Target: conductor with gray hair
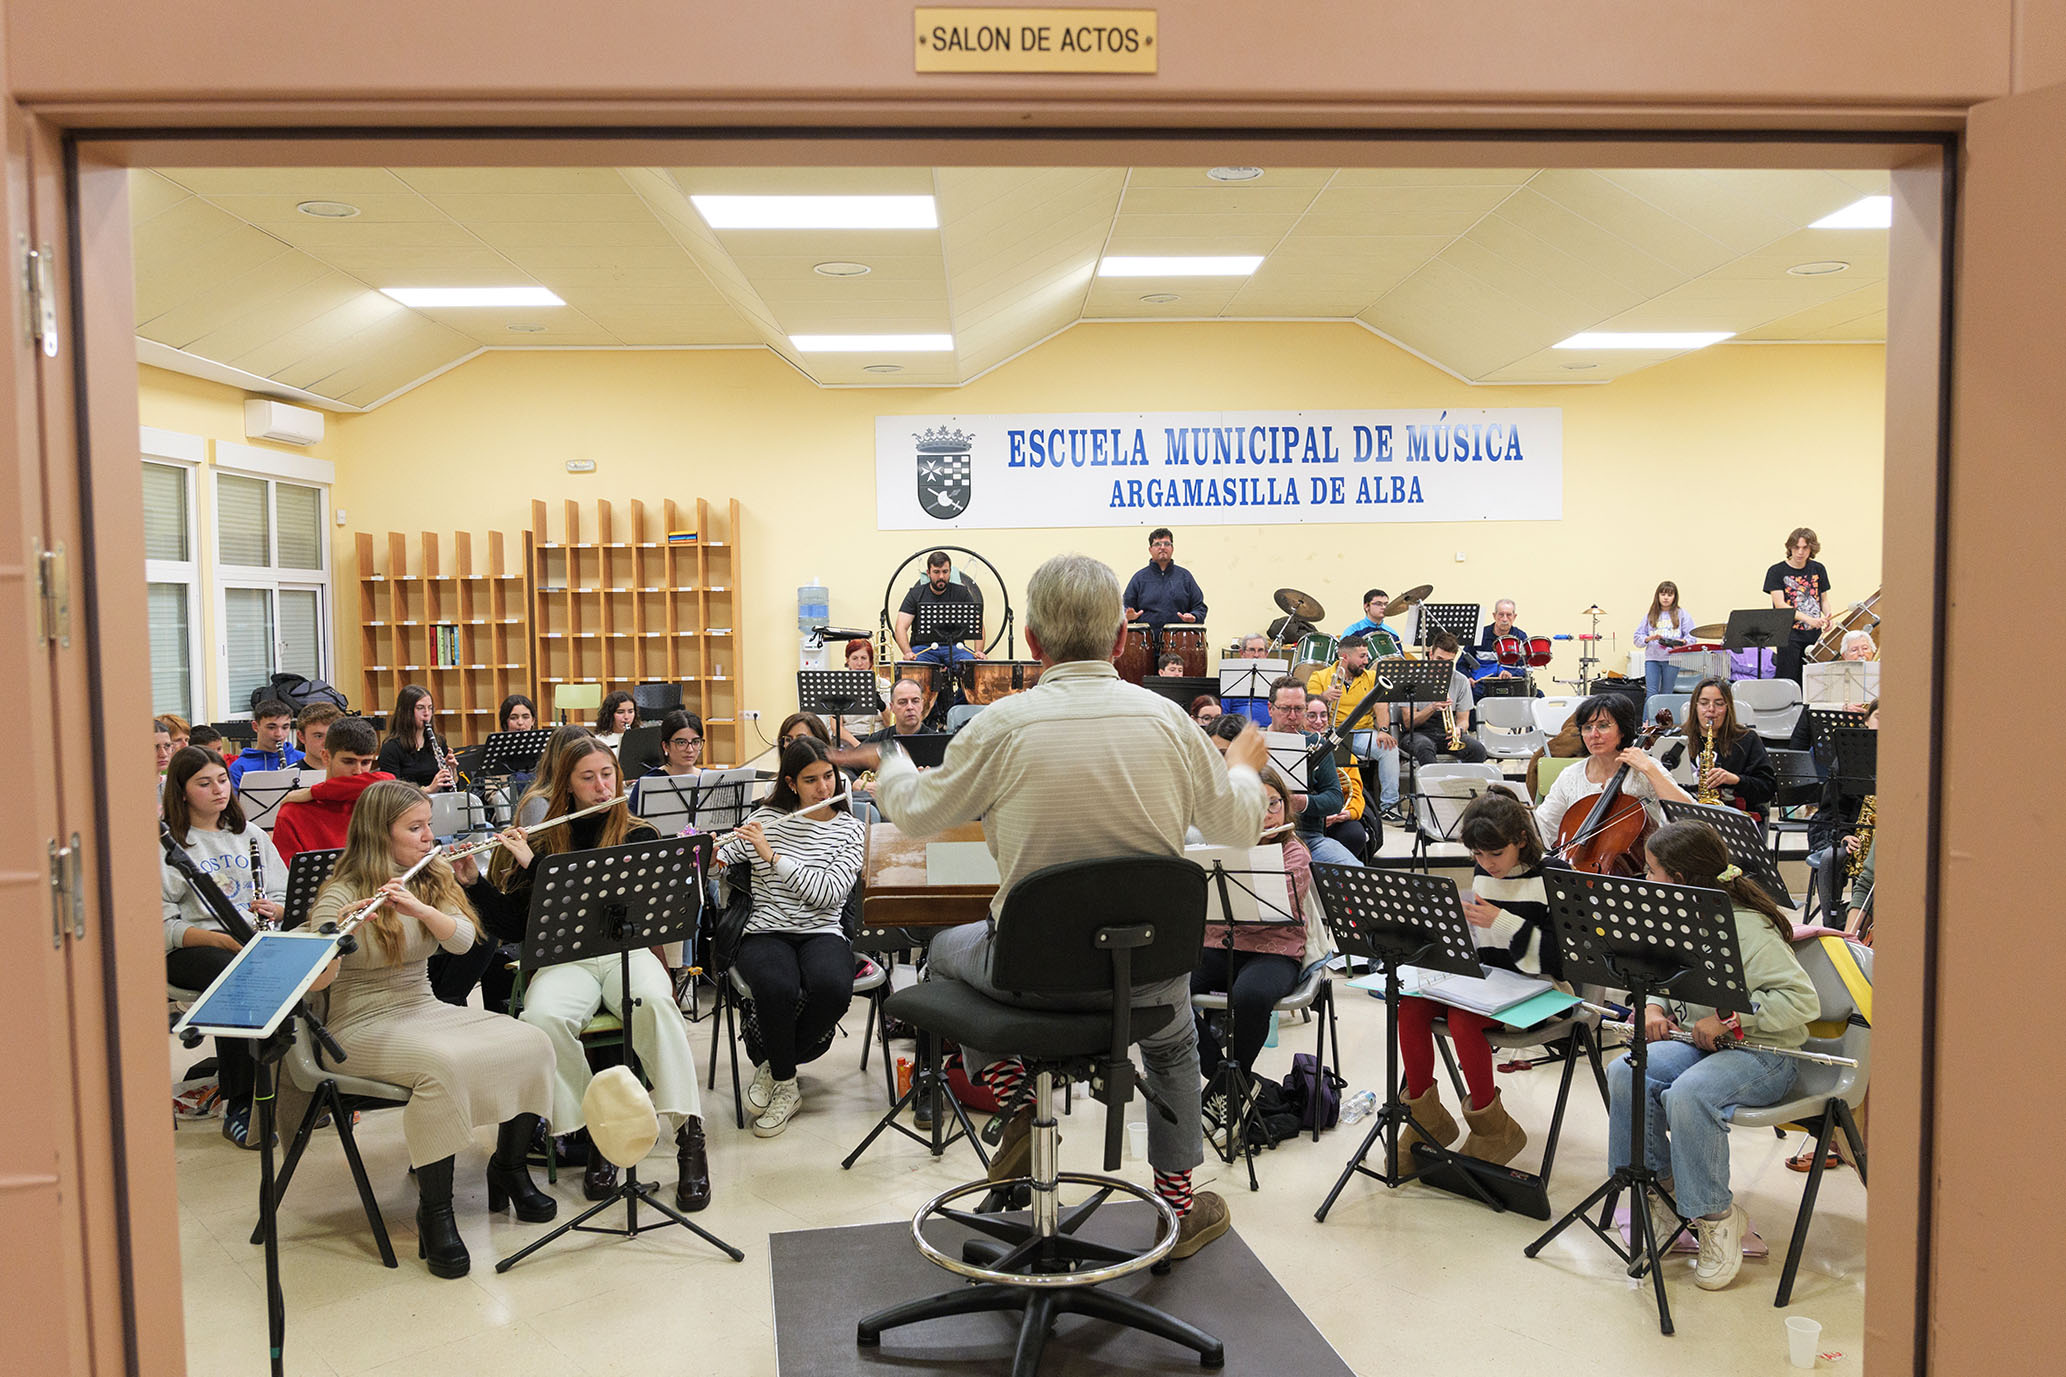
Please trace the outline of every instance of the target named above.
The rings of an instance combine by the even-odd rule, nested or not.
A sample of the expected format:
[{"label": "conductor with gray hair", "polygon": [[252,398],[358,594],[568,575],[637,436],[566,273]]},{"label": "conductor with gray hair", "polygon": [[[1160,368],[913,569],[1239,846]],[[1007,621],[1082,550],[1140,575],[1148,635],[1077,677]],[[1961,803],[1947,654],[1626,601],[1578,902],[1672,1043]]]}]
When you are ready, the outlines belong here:
[{"label": "conductor with gray hair", "polygon": [[[989,981],[991,934],[1008,893],[1019,880],[1046,866],[1126,855],[1181,856],[1190,826],[1213,844],[1251,846],[1260,833],[1266,801],[1258,773],[1268,759],[1261,733],[1251,726],[1221,758],[1177,704],[1119,678],[1113,664],[1125,631],[1120,584],[1110,567],[1087,556],[1063,553],[1044,562],[1027,587],[1027,641],[1044,667],[1038,686],[990,705],[955,735],[940,768],[922,773],[894,747],[836,752],[839,763],[877,769],[876,798],[904,832],[923,837],[980,817],[1001,878],[989,922],[946,930],[931,944],[928,979],[958,981],[995,1001],[1032,1004]],[[1161,1030],[1140,1040],[1147,1086],[1176,1116],[1148,1115],[1148,1155],[1158,1191],[1183,1218],[1174,1257],[1188,1256],[1227,1230],[1230,1211],[1219,1195],[1191,1190],[1190,1171],[1202,1162],[1201,1079],[1187,977],[1137,988],[1135,1005],[1169,1005],[1177,1014]],[[1025,1174],[1030,1154],[1030,1105],[1011,1120],[989,1172],[993,1180]],[[1016,1058],[963,1047],[964,1060],[983,1084],[1009,1094],[1022,1071]]]}]

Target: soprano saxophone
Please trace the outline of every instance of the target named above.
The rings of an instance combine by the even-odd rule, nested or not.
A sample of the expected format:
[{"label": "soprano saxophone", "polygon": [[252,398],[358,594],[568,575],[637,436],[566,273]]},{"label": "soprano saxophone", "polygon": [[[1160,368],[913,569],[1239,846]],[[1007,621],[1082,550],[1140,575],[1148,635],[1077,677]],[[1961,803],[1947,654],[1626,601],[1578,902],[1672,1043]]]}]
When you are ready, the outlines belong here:
[{"label": "soprano saxophone", "polygon": [[1719,788],[1706,783],[1707,774],[1716,769],[1717,755],[1715,748],[1716,729],[1711,725],[1705,729],[1703,746],[1695,761],[1696,779],[1700,781],[1697,786],[1695,797],[1697,803],[1705,805],[1716,805],[1722,801]]},{"label": "soprano saxophone", "polygon": [[1847,879],[1854,879],[1860,874],[1873,845],[1876,820],[1876,795],[1866,795],[1858,815],[1856,835],[1858,846],[1849,858],[1847,864]]}]

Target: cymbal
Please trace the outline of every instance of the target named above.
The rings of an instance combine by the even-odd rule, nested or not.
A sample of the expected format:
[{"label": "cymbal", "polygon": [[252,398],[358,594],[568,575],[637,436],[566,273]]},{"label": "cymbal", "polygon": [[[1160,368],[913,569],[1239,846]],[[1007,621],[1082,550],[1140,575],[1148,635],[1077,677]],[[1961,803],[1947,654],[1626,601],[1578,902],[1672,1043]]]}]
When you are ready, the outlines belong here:
[{"label": "cymbal", "polygon": [[1720,642],[1726,633],[1726,623],[1713,623],[1694,628],[1692,635],[1694,640]]},{"label": "cymbal", "polygon": [[1295,617],[1316,622],[1325,618],[1324,608],[1317,601],[1299,590],[1288,588],[1279,588],[1274,595],[1275,604],[1283,611]]},{"label": "cymbal", "polygon": [[1425,601],[1433,593],[1433,586],[1429,584],[1422,584],[1408,590],[1392,599],[1386,606],[1384,616],[1399,616],[1409,608]]}]

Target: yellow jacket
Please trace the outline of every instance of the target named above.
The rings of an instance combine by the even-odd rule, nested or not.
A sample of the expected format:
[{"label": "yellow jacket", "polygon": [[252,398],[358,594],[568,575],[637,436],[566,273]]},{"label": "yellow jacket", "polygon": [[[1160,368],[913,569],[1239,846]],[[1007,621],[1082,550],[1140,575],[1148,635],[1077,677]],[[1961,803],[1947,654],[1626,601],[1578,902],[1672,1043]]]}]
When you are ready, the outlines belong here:
[{"label": "yellow jacket", "polygon": [[[1345,720],[1349,713],[1376,685],[1374,667],[1367,668],[1348,684],[1334,706],[1332,721],[1337,727]],[[1334,682],[1339,666],[1329,666],[1310,675],[1306,687],[1310,697],[1320,697]],[[1374,711],[1359,722],[1358,729],[1367,729],[1382,725],[1388,720],[1385,714],[1387,704],[1378,704]]]}]

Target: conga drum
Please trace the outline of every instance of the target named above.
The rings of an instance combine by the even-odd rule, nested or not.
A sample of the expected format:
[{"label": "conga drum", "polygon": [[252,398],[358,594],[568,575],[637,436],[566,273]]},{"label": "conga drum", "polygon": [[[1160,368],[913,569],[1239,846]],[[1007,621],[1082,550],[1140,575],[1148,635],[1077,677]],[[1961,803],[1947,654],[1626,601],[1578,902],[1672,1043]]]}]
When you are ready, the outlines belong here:
[{"label": "conga drum", "polygon": [[1042,667],[1038,661],[992,661],[975,663],[971,667],[972,680],[969,695],[971,703],[986,705],[1033,687],[1038,682]]},{"label": "conga drum", "polygon": [[1152,629],[1147,623],[1134,623],[1127,626],[1117,665],[1120,678],[1137,685],[1155,670]]},{"label": "conga drum", "polygon": [[1204,677],[1206,670],[1207,628],[1201,624],[1169,624],[1162,627],[1162,640],[1160,654],[1181,653],[1184,663],[1183,672],[1186,677]]}]

